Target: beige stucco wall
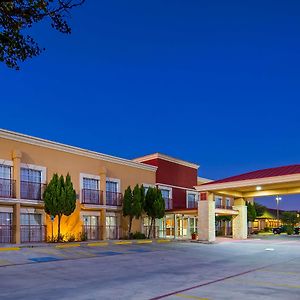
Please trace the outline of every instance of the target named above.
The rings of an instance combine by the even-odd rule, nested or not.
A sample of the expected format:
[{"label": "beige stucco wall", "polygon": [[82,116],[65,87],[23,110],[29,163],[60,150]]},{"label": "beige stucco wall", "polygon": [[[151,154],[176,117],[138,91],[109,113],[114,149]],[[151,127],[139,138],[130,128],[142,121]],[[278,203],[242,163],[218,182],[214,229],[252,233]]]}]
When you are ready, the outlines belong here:
[{"label": "beige stucco wall", "polygon": [[[49,182],[54,173],[66,175],[68,173],[70,174],[75,188],[78,195],[80,194],[80,173],[84,173],[99,176],[102,171],[106,169],[106,176],[108,177],[120,179],[120,190],[123,194],[128,185],[132,186],[144,183],[155,184],[155,171],[147,170],[136,167],[124,165],[125,164],[106,161],[78,155],[57,150],[8,139],[0,138],[0,160],[12,160],[12,154],[15,149],[21,151],[21,163],[30,164],[46,167],[46,182]],[[62,222],[62,233],[71,232],[77,235],[81,230],[82,224],[80,218],[80,214],[82,207],[78,199],[76,210],[71,217],[63,217]],[[133,231],[140,231],[140,222],[134,221]],[[48,228],[48,237],[51,233],[50,217],[46,217]],[[127,222],[123,219],[121,223],[126,231]],[[56,222],[54,226],[56,231]],[[100,181],[100,189],[102,189]],[[97,208],[95,210],[101,212]]]}]

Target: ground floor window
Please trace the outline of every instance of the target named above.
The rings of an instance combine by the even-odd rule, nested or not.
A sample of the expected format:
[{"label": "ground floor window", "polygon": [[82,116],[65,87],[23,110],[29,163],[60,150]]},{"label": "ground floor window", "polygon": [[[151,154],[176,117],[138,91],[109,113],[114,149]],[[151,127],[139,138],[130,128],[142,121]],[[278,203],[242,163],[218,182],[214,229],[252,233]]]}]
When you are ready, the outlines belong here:
[{"label": "ground floor window", "polygon": [[32,213],[21,213],[20,226],[21,232],[21,241],[22,243],[27,242],[41,242],[45,241],[46,235],[46,228],[42,223],[42,214]]},{"label": "ground floor window", "polygon": [[[174,238],[190,239],[192,234],[197,233],[198,217],[196,216],[184,215],[168,214],[164,218],[155,220],[156,225],[157,237]],[[149,221],[145,217],[144,220],[144,229],[148,227]]]},{"label": "ground floor window", "polygon": [[84,215],[83,218],[83,229],[87,239],[90,240],[96,240],[100,239],[99,221],[99,217],[98,216],[88,215]]},{"label": "ground floor window", "polygon": [[109,215],[107,216],[106,217],[106,233],[107,239],[118,239],[120,235],[118,223],[118,220],[117,215]]},{"label": "ground floor window", "polygon": [[13,229],[12,222],[13,214],[11,213],[4,212],[0,212],[0,243],[12,243],[13,235]]}]

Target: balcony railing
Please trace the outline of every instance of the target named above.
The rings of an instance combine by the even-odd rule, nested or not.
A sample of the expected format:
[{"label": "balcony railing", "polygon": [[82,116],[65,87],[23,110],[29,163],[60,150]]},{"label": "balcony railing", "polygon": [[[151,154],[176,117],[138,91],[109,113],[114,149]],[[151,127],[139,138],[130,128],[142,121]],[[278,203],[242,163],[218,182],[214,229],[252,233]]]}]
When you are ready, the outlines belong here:
[{"label": "balcony railing", "polygon": [[12,243],[13,241],[13,234],[14,230],[12,229],[15,228],[11,225],[0,225],[0,243]]},{"label": "balcony railing", "polygon": [[97,240],[101,239],[101,234],[100,227],[96,225],[83,225],[83,231],[86,236],[86,239],[89,240]]},{"label": "balcony railing", "polygon": [[103,205],[103,191],[99,190],[89,189],[82,189],[82,203],[85,204]]},{"label": "balcony railing", "polygon": [[21,198],[23,199],[38,200],[42,200],[43,193],[46,185],[41,183],[35,182],[21,181],[21,186],[20,184],[21,192]]},{"label": "balcony railing", "polygon": [[220,209],[225,209],[232,210],[232,206],[217,204],[216,203],[215,208]]},{"label": "balcony railing", "polygon": [[0,197],[3,198],[15,198],[15,180],[0,178]]},{"label": "balcony railing", "polygon": [[193,209],[198,208],[198,201],[188,201],[187,206],[188,209]]},{"label": "balcony railing", "polygon": [[20,228],[21,239],[21,243],[42,242],[46,241],[46,226],[44,225],[21,225]]},{"label": "balcony railing", "polygon": [[113,206],[121,206],[122,204],[122,200],[123,198],[122,193],[116,192],[106,191],[106,205]]},{"label": "balcony railing", "polygon": [[173,209],[173,202],[171,198],[164,198],[165,202],[165,210],[169,210]]}]

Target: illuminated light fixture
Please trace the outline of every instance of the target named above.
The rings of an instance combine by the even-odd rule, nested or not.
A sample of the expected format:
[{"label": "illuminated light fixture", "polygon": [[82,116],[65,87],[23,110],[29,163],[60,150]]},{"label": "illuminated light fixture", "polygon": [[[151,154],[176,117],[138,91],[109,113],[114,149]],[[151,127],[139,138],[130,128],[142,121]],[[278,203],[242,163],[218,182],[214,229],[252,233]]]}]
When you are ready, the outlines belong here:
[{"label": "illuminated light fixture", "polygon": [[262,187],[260,186],[256,186],[256,190],[258,191],[262,190]]}]

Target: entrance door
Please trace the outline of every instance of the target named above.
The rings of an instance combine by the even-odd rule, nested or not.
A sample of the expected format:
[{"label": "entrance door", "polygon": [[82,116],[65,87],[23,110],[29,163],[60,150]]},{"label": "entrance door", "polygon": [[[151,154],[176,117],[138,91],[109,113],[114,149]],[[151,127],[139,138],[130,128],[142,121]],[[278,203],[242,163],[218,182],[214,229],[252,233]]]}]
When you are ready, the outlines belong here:
[{"label": "entrance door", "polygon": [[117,216],[115,215],[109,215],[111,216],[106,216],[106,233],[107,239],[118,239],[119,237],[119,235],[117,223]]},{"label": "entrance door", "polygon": [[84,227],[84,231],[86,235],[88,240],[95,240],[99,239],[99,217],[95,216],[88,215],[84,215],[83,218]]}]

